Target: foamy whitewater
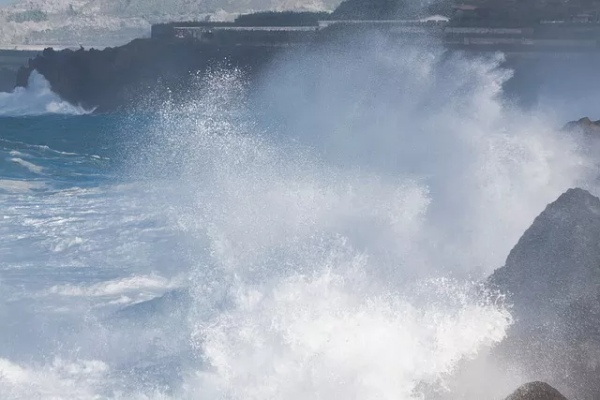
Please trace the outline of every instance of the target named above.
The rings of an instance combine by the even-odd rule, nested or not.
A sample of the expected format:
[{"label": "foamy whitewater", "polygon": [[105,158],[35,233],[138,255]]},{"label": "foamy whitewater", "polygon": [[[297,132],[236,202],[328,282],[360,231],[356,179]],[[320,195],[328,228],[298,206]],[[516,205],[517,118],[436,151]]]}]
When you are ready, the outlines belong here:
[{"label": "foamy whitewater", "polygon": [[[0,236],[0,399],[289,399],[500,399],[529,377],[500,370],[486,356],[502,340],[513,319],[500,294],[486,292],[479,281],[502,264],[510,249],[545,205],[571,186],[592,187],[591,165],[572,137],[555,131],[556,120],[533,112],[525,113],[503,102],[501,88],[511,72],[499,69],[499,57],[471,60],[443,57],[436,49],[391,49],[370,44],[342,51],[302,55],[274,66],[252,90],[242,72],[215,70],[200,78],[185,99],[165,99],[159,115],[79,115],[78,108],[61,108],[63,115],[50,115],[48,98],[63,105],[35,75],[38,85],[0,98]],[[44,116],[16,117],[36,110],[46,110]],[[43,102],[34,93],[46,92]]]},{"label": "foamy whitewater", "polygon": [[29,79],[27,88],[18,87],[11,93],[0,92],[0,117],[7,116],[19,116],[53,114],[57,114],[80,115],[90,113],[81,107],[71,105],[52,92],[49,82],[40,74],[34,70]]}]

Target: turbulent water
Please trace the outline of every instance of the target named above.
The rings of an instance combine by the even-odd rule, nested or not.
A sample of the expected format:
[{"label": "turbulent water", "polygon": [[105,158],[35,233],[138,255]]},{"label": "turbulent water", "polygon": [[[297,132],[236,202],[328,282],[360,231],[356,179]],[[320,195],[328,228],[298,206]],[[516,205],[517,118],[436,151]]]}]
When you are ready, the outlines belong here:
[{"label": "turbulent water", "polygon": [[82,115],[90,112],[78,106],[74,106],[63,100],[57,95],[52,92],[49,82],[40,74],[36,71],[33,71],[29,78],[27,88],[17,87],[10,93],[0,92],[0,117],[30,116],[52,114]]},{"label": "turbulent water", "polygon": [[402,49],[399,53],[375,47],[356,60],[356,52],[315,54],[275,65],[252,90],[240,71],[213,71],[200,79],[185,99],[166,99],[156,114],[79,115],[83,110],[60,103],[39,77],[31,89],[0,95],[0,331],[0,398],[5,399],[330,399],[498,398],[528,377],[504,375],[482,357],[504,337],[512,317],[496,294],[486,293],[477,281],[502,264],[511,247],[545,205],[570,186],[590,184],[588,163],[573,138],[555,131],[552,117],[517,110],[502,101],[501,85],[511,74],[498,68],[499,59],[442,58],[436,50]]}]

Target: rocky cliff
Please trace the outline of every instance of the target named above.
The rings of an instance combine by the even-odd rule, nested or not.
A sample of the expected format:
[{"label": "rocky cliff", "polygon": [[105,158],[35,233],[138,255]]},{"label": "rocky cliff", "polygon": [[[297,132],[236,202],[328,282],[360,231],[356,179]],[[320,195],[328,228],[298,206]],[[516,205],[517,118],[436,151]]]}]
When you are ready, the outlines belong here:
[{"label": "rocky cliff", "polygon": [[495,271],[489,280],[493,286],[508,294],[508,300],[513,306],[513,312],[516,322],[508,334],[508,339],[498,348],[498,353],[509,362],[517,364],[528,374],[568,389],[567,394],[579,399],[600,399],[600,382],[597,378],[600,373],[600,199],[581,189],[570,189],[544,210],[524,234],[508,256],[505,266]]}]

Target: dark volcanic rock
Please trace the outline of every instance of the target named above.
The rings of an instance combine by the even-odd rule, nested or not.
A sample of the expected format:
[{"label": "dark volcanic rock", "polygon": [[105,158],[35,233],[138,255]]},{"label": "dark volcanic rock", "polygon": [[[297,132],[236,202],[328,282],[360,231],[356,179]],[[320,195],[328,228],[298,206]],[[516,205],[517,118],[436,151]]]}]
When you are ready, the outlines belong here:
[{"label": "dark volcanic rock", "polygon": [[15,70],[0,67],[0,92],[9,92],[13,90],[15,86],[15,79],[17,74]]},{"label": "dark volcanic rock", "polygon": [[110,111],[125,107],[138,106],[149,97],[160,97],[160,93],[168,89],[175,91],[188,87],[189,81],[194,74],[212,67],[240,68],[250,73],[271,60],[277,50],[275,47],[261,46],[210,45],[199,42],[183,40],[168,40],[137,39],[124,46],[101,50],[69,50],[57,51],[47,49],[40,55],[30,61],[28,66],[20,70],[17,79],[17,86],[26,86],[30,74],[34,69],[44,75],[51,85],[52,90],[71,103],[81,105],[87,109],[95,108],[99,111]]},{"label": "dark volcanic rock", "polygon": [[544,382],[533,382],[522,385],[513,393],[505,400],[568,400],[560,392]]},{"label": "dark volcanic rock", "polygon": [[509,332],[508,337],[499,347],[498,353],[511,363],[516,363],[529,374],[568,389],[567,394],[580,399],[600,399],[600,284],[600,199],[581,189],[570,189],[551,204],[538,216],[510,253],[505,266],[497,270],[490,278],[490,283],[508,295],[516,322]]},{"label": "dark volcanic rock", "polygon": [[576,121],[572,121],[568,123],[564,126],[562,130],[566,131],[570,131],[579,130],[586,134],[600,134],[600,121],[592,121],[589,117],[585,117]]}]

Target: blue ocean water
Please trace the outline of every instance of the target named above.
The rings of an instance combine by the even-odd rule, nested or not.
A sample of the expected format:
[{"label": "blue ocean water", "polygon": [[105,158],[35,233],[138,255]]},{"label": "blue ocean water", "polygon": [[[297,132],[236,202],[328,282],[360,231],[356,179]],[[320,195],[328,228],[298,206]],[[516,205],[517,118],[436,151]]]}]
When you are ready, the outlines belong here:
[{"label": "blue ocean water", "polygon": [[[125,137],[130,118],[118,115],[80,115],[49,114],[33,116],[0,117],[0,192],[2,212],[0,256],[0,281],[2,329],[0,335],[0,365],[1,374],[0,395],[4,398],[62,398],[73,392],[76,398],[113,396],[132,374],[152,374],[153,355],[144,349],[147,360],[139,366],[127,357],[140,337],[136,334],[115,344],[113,338],[101,337],[109,324],[117,336],[127,332],[118,313],[131,304],[147,301],[165,294],[176,297],[181,284],[173,274],[157,274],[161,261],[178,247],[166,244],[173,235],[166,230],[165,218],[147,209],[144,203],[148,189],[134,183],[124,172],[124,150],[132,146],[131,137]],[[106,364],[94,360],[110,355],[107,347],[114,347],[113,356],[124,362],[112,373],[114,384],[90,389],[91,382],[78,383],[104,373]],[[44,378],[34,376],[39,373],[17,367],[20,363],[41,368]],[[161,370],[156,372],[157,383],[170,376]],[[140,311],[132,325],[144,318]],[[73,358],[80,361],[63,361],[62,357]],[[161,246],[160,252],[152,250],[152,246]],[[144,372],[132,372],[138,367]]]},{"label": "blue ocean water", "polygon": [[[494,59],[474,60],[450,59],[446,68],[435,68],[438,55],[419,50],[396,55],[376,53],[352,64],[346,59],[308,59],[278,66],[252,93],[240,71],[214,71],[201,78],[184,99],[166,99],[154,112],[95,115],[63,102],[38,75],[35,86],[0,96],[0,300],[0,399],[324,399],[501,398],[527,377],[501,369],[484,355],[503,338],[511,321],[510,311],[483,293],[477,281],[502,264],[511,247],[543,207],[570,186],[590,185],[593,167],[573,136],[562,135],[545,119],[504,105],[500,88],[507,75]],[[470,379],[483,374],[496,379]]]},{"label": "blue ocean water", "polygon": [[113,165],[111,159],[118,155],[119,144],[114,141],[120,139],[115,135],[119,121],[119,117],[103,116],[79,116],[50,115],[46,116],[4,117],[2,127],[2,148],[3,160],[2,169],[4,178],[36,181],[52,185],[58,184],[60,177],[64,178],[64,185],[83,185],[87,181],[92,185],[101,183],[102,174],[109,174]]}]

